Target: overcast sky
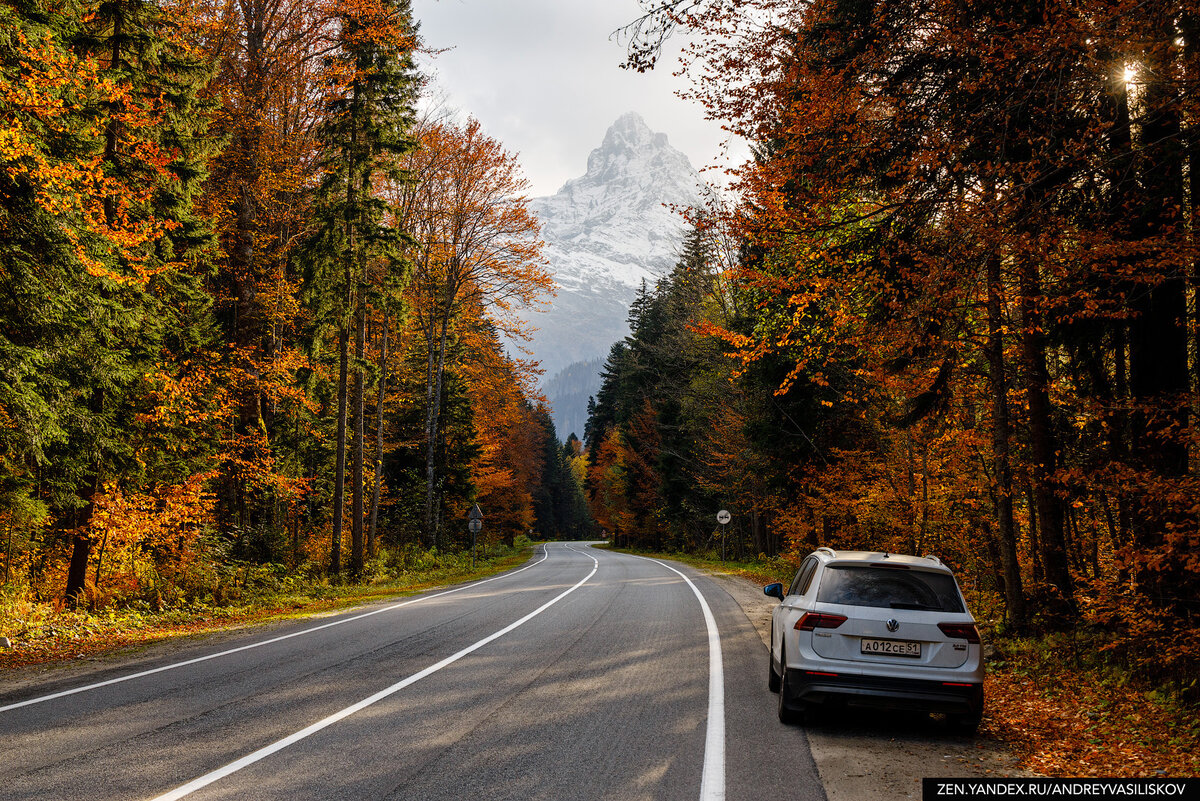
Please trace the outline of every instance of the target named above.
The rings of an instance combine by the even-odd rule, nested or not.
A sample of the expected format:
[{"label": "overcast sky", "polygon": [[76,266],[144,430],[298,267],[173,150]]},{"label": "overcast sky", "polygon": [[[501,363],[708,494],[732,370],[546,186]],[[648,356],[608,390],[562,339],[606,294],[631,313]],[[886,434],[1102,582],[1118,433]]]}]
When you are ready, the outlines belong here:
[{"label": "overcast sky", "polygon": [[487,132],[519,155],[534,197],[553,194],[569,179],[585,173],[587,155],[600,144],[608,127],[626,111],[638,111],[653,130],[667,134],[670,143],[688,155],[697,170],[718,162],[725,135],[718,125],[704,120],[702,107],[674,96],[686,79],[672,76],[678,58],[663,59],[652,73],[640,74],[619,68],[625,50],[609,35],[641,14],[636,0],[413,0],[413,10],[427,48],[453,48],[431,60],[422,58],[422,69],[432,71],[450,106],[477,117]]}]

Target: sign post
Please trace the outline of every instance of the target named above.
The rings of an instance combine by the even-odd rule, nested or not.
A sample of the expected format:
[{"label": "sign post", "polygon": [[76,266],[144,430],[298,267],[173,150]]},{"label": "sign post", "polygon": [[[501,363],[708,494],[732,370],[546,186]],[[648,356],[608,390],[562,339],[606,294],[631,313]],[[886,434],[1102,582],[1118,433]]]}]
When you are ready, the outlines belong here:
[{"label": "sign post", "polygon": [[729,511],[722,509],[717,514],[717,520],[721,527],[722,561],[724,562],[726,558],[726,544],[725,546],[726,534],[725,527],[731,520],[731,515]]},{"label": "sign post", "polygon": [[468,514],[468,524],[472,537],[472,569],[475,569],[476,557],[476,539],[483,526],[483,515],[478,503],[475,503]]}]

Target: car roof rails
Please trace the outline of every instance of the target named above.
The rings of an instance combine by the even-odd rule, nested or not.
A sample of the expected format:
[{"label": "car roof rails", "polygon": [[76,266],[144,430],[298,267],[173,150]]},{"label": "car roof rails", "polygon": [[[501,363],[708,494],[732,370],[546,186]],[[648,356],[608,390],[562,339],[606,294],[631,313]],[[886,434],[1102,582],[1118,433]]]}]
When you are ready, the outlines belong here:
[{"label": "car roof rails", "polygon": [[926,554],[923,558],[930,560],[939,565],[944,564],[936,555],[930,554]]},{"label": "car roof rails", "polygon": [[837,554],[832,548],[825,546],[816,548],[816,552],[821,553],[825,553],[836,558]]}]

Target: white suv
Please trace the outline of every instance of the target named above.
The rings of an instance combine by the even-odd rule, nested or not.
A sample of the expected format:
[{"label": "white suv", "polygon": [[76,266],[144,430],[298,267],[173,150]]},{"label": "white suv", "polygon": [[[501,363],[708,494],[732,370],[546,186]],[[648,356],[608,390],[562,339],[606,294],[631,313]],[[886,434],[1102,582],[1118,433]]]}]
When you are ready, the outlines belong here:
[{"label": "white suv", "polygon": [[781,600],[772,612],[769,688],[779,694],[779,719],[785,723],[799,722],[807,708],[843,704],[944,712],[953,726],[972,732],[978,726],[983,710],[983,663],[979,632],[950,569],[934,556],[918,557],[875,552],[847,551],[820,548],[805,558],[787,592],[778,582],[764,588],[764,594]]}]

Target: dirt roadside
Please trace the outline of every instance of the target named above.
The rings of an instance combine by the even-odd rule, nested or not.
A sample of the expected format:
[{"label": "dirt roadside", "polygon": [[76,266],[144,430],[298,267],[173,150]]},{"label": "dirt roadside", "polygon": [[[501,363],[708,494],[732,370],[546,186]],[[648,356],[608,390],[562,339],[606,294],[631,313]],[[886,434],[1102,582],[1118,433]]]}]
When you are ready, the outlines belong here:
[{"label": "dirt roadside", "polygon": [[[881,719],[880,713],[852,711],[838,719],[806,727],[805,732],[829,801],[862,801],[866,799],[921,799],[921,778],[926,777],[960,778],[1035,775],[1018,767],[1015,758],[1003,744],[988,737],[985,732],[973,737],[966,737],[948,732],[941,721],[920,717],[895,717]],[[717,581],[741,607],[758,632],[765,648],[768,644],[771,610],[776,602],[762,594],[762,588],[741,577],[712,573]]]}]

